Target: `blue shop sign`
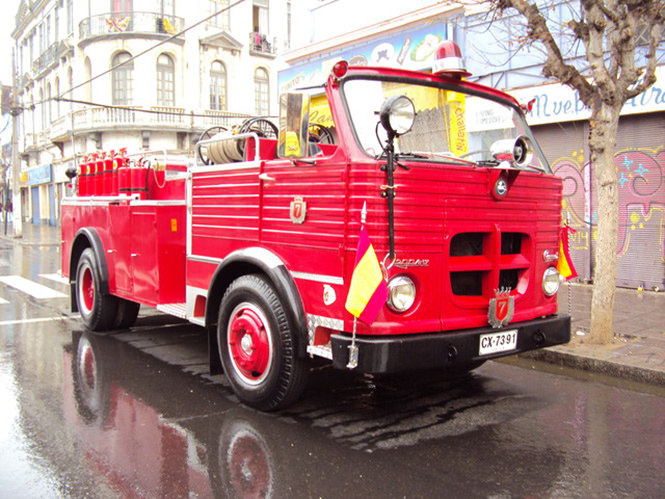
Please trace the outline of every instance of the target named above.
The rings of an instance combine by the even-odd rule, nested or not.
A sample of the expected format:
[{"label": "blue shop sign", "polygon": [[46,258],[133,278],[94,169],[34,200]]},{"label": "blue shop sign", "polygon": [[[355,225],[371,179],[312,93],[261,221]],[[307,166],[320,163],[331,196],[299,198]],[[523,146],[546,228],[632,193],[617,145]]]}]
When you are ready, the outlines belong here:
[{"label": "blue shop sign", "polygon": [[50,183],[52,180],[52,164],[46,164],[28,168],[27,173],[27,182],[28,186],[32,186],[46,183]]}]

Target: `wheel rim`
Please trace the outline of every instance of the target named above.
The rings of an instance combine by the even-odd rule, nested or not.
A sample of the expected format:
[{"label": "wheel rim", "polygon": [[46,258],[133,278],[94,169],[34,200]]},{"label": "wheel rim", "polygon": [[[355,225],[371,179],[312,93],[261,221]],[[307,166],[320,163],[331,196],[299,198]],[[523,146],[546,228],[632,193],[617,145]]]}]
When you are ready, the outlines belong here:
[{"label": "wheel rim", "polygon": [[78,291],[80,312],[84,315],[89,315],[93,308],[95,291],[94,280],[90,266],[85,264],[82,269],[78,278]]},{"label": "wheel rim", "polygon": [[268,376],[273,358],[273,347],[271,331],[266,318],[262,311],[251,303],[244,302],[235,307],[229,319],[227,330],[227,346],[231,361],[234,369],[244,383],[254,386],[259,384]]},{"label": "wheel rim", "polygon": [[230,484],[233,492],[242,497],[271,497],[272,487],[272,465],[268,448],[261,436],[256,434],[251,429],[241,429],[233,437],[228,450],[226,458]]}]

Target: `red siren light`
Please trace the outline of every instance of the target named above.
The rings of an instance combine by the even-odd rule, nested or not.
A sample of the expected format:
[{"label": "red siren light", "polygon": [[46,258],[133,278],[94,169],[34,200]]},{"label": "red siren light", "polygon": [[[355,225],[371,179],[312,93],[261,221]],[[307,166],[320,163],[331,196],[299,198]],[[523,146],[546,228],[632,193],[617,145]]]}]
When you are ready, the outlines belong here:
[{"label": "red siren light", "polygon": [[433,73],[449,77],[454,77],[461,78],[471,76],[471,73],[467,72],[465,68],[465,64],[459,46],[452,40],[444,40],[437,47],[435,59],[433,66]]},{"label": "red siren light", "polygon": [[332,71],[335,77],[340,78],[341,78],[346,75],[346,74],[348,70],[348,62],[344,60],[340,60],[333,66]]}]

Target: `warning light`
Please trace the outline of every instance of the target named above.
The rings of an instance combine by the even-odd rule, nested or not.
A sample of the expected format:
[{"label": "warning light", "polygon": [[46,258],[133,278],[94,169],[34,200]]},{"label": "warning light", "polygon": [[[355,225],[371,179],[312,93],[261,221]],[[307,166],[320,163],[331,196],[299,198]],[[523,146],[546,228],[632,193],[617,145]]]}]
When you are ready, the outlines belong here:
[{"label": "warning light", "polygon": [[344,60],[341,60],[336,63],[332,68],[332,72],[337,78],[341,78],[346,75],[346,74],[348,70],[348,62]]},{"label": "warning light", "polygon": [[471,73],[467,72],[465,68],[465,64],[459,46],[452,40],[443,40],[437,48],[435,59],[433,66],[433,72],[442,76],[457,78],[461,78],[471,76]]}]

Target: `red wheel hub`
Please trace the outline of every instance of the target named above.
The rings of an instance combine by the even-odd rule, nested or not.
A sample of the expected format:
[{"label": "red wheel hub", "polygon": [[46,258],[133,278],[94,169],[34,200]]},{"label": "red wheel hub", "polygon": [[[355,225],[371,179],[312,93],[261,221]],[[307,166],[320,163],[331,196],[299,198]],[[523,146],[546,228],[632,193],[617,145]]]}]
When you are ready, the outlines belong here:
[{"label": "red wheel hub", "polygon": [[230,355],[237,370],[248,382],[260,382],[266,374],[270,365],[272,345],[264,320],[257,310],[249,306],[240,306],[235,309],[229,323],[228,332],[228,343]]},{"label": "red wheel hub", "polygon": [[94,293],[95,293],[93,276],[90,268],[86,267],[83,271],[81,278],[80,289],[80,294],[83,304],[85,308],[88,312],[92,310],[94,303]]}]

